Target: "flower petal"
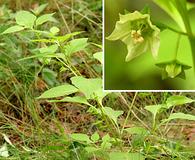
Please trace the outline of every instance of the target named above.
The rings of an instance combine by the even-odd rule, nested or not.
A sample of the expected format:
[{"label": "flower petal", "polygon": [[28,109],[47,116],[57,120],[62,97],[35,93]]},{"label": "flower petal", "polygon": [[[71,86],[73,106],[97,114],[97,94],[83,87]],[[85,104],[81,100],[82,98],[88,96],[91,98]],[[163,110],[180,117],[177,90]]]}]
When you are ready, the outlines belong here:
[{"label": "flower petal", "polygon": [[120,13],[120,20],[116,22],[116,25],[114,30],[109,37],[106,38],[109,40],[120,40],[126,44],[127,45],[128,53],[126,57],[126,61],[129,61],[138,56],[149,50],[151,51],[152,55],[156,58],[158,55],[158,51],[160,44],[160,36],[159,38],[160,30],[156,26],[151,23],[150,16],[149,14],[141,14],[140,12],[136,11],[135,12],[122,15]]},{"label": "flower petal", "polygon": [[131,22],[124,22],[118,21],[116,24],[116,26],[114,30],[113,31],[110,36],[107,37],[108,40],[114,40],[112,41],[120,39],[129,34],[130,34],[131,30]]},{"label": "flower petal", "polygon": [[151,52],[154,58],[157,59],[158,55],[158,53],[160,45],[160,31],[156,26],[156,30],[152,33],[151,39],[150,37],[148,41],[149,41],[149,43]]},{"label": "flower petal", "polygon": [[144,53],[148,50],[148,42],[146,41],[144,41],[141,43],[134,44],[133,40],[132,40],[131,36],[129,36],[122,39],[122,40],[127,46],[128,53],[125,60],[127,62]]},{"label": "flower petal", "polygon": [[168,77],[173,78],[174,78],[179,75],[182,71],[182,66],[179,64],[174,63],[172,64],[168,64],[165,69],[168,75]]},{"label": "flower petal", "polygon": [[111,35],[106,38],[109,40],[117,40],[122,38],[127,35],[131,33],[132,27],[131,25],[133,21],[143,19],[145,19],[149,16],[146,14],[142,14],[137,11],[134,11],[136,12],[125,14],[126,15],[119,14],[119,21],[116,22],[116,24],[115,28],[111,34]]}]

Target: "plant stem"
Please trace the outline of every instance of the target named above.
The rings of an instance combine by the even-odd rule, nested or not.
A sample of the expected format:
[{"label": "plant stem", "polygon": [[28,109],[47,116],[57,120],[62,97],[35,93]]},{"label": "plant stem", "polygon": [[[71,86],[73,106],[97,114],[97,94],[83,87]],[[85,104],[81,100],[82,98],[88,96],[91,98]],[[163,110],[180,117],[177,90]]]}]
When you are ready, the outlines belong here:
[{"label": "plant stem", "polygon": [[[128,110],[131,111],[131,112],[134,116],[143,126],[149,130],[150,128],[139,118],[135,112],[131,109],[132,110]],[[126,106],[129,108],[129,106],[130,106],[126,100],[121,93],[120,96]],[[123,125],[124,127],[124,124]]]},{"label": "plant stem", "polygon": [[191,49],[193,61],[194,73],[195,75],[195,37],[189,37],[189,38]]},{"label": "plant stem", "polygon": [[185,28],[187,32],[190,37],[193,36],[192,31],[190,24],[190,22],[188,16],[188,12],[186,6],[183,6],[181,2],[179,1],[181,0],[175,0],[175,3],[180,14],[183,20],[183,22],[185,26]]},{"label": "plant stem", "polygon": [[[104,107],[102,103],[103,102],[101,102],[97,100],[96,101],[98,102],[99,108],[101,112],[102,116],[105,121],[107,126],[109,129],[112,134],[113,132],[113,136],[114,138],[116,143],[119,144],[120,149],[122,152],[123,148],[122,150],[122,144],[118,141],[117,136],[117,134],[120,134],[120,130],[119,130],[118,126],[116,126],[112,119],[111,119],[106,115],[105,114],[103,109]],[[112,125],[115,129],[114,131],[112,127]],[[116,129],[116,133],[115,131]]]},{"label": "plant stem", "polygon": [[188,33],[186,33],[182,31],[180,31],[169,26],[165,24],[163,24],[166,28],[172,31],[185,36],[189,36]]},{"label": "plant stem", "polygon": [[191,27],[189,18],[187,8],[184,6],[182,6],[181,2],[176,0],[176,2],[175,0],[178,9],[180,13],[184,23],[186,29],[187,35],[188,33],[188,38],[190,42],[192,55],[193,61],[194,75],[195,73],[195,36],[193,34],[192,29]]},{"label": "plant stem", "polygon": [[127,123],[127,121],[129,117],[132,110],[132,108],[133,106],[138,93],[139,92],[135,92],[135,94],[132,101],[130,106],[128,106],[129,108],[127,115],[122,128],[121,131],[121,135],[122,135],[125,127]]},{"label": "plant stem", "polygon": [[178,34],[177,43],[176,44],[176,48],[174,58],[175,61],[177,59],[177,55],[179,47],[181,36],[181,34]]},{"label": "plant stem", "polygon": [[53,1],[57,8],[60,14],[62,19],[67,31],[67,33],[71,33],[71,31],[65,18],[59,6],[57,1],[55,0],[53,0]]},{"label": "plant stem", "polygon": [[[105,121],[107,126],[108,126],[109,129],[112,129],[112,124],[113,126],[118,133],[119,128],[118,130],[118,128],[112,120],[112,119],[109,118],[105,113],[103,107],[104,109],[104,107],[101,102],[100,103],[97,99],[98,105],[99,103],[99,108],[101,112],[102,116],[103,117]],[[114,130],[110,130],[112,134],[114,131]]]},{"label": "plant stem", "polygon": [[75,75],[73,76],[78,76],[78,74],[74,71],[75,70],[70,67],[72,66],[70,66],[63,61],[59,58],[56,59],[58,60],[66,67]]}]

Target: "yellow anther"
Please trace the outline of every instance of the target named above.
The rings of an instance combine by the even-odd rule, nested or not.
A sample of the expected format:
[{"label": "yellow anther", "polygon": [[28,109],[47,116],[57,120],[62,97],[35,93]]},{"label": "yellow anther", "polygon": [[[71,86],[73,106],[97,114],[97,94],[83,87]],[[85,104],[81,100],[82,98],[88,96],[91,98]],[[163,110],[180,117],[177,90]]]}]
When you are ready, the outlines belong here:
[{"label": "yellow anther", "polygon": [[141,34],[141,30],[135,31],[137,30],[132,30],[131,32],[131,36],[133,40],[134,43],[137,44],[135,43],[140,43],[144,41],[144,39]]}]

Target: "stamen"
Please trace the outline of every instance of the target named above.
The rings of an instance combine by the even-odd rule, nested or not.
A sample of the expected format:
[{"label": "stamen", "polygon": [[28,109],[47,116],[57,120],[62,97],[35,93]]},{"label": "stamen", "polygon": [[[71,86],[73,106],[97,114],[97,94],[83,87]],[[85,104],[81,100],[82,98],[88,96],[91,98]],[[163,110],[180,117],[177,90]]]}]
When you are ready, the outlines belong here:
[{"label": "stamen", "polygon": [[132,30],[131,32],[131,36],[133,40],[133,41],[135,44],[140,43],[144,41],[144,39],[141,34],[141,30],[137,30],[136,32],[136,30]]}]

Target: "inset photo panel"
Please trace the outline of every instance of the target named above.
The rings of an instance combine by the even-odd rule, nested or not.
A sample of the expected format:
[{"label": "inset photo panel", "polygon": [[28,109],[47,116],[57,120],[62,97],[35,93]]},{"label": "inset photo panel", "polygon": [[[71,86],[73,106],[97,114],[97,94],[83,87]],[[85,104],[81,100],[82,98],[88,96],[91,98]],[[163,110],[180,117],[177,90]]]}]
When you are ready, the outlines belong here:
[{"label": "inset photo panel", "polygon": [[190,1],[179,1],[157,0],[105,0],[104,3],[104,70],[104,90],[129,91],[146,90],[160,91],[179,90],[184,91],[186,90],[191,91],[195,90],[195,20],[195,14],[194,3],[190,3]]}]

